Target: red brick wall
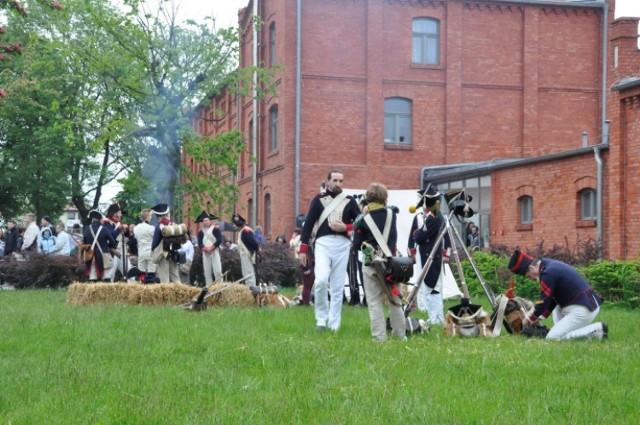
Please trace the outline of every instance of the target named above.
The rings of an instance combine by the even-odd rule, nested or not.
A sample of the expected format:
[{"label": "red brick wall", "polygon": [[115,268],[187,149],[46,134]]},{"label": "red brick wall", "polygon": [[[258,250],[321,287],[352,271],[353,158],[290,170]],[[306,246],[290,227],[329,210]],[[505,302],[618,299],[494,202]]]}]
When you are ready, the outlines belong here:
[{"label": "red brick wall", "polygon": [[[300,212],[304,213],[330,167],[341,166],[345,172],[345,186],[365,188],[370,181],[381,181],[391,189],[418,189],[422,167],[495,159],[529,157],[580,148],[582,131],[587,131],[591,144],[600,143],[602,27],[601,8],[478,2],[451,0],[415,2],[379,0],[302,0],[302,84],[300,191]],[[295,59],[296,0],[267,0],[261,2],[265,25],[260,35],[260,59],[268,59],[268,26],[275,21],[277,30],[277,60],[284,67],[277,81],[277,96],[261,100],[255,115],[249,97],[242,98],[238,126],[247,132],[248,152],[242,157],[239,211],[246,214],[248,198],[257,198],[258,223],[264,219],[263,199],[267,192],[272,196],[272,236],[284,230],[289,236],[294,226]],[[493,178],[492,239],[501,243],[533,245],[543,239],[549,243],[569,243],[595,236],[595,227],[579,227],[576,223],[576,183],[595,176],[595,164],[592,153],[576,161],[562,161],[497,173]],[[605,153],[605,232],[617,243],[623,243],[625,222],[621,219],[634,213],[613,205],[610,198],[619,196],[619,183],[629,176],[629,167],[623,163],[627,152],[618,146],[620,105],[609,102],[612,125],[611,150]],[[399,96],[413,101],[413,142],[411,150],[383,148],[384,98]],[[431,17],[441,20],[440,65],[428,67],[411,65],[411,24],[414,17]],[[524,183],[531,184],[537,194],[534,203],[536,221],[531,231],[515,231],[516,198],[512,194]],[[258,195],[252,195],[249,133],[247,126],[256,114],[259,126]],[[269,135],[268,110],[275,103],[279,108],[279,150],[268,152]],[[619,75],[628,75],[639,56],[627,45]],[[251,31],[244,34],[241,50],[241,64],[251,64]],[[612,39],[628,33],[625,25],[612,26]],[[559,217],[563,220],[546,220],[542,217]],[[609,77],[615,83],[615,70]]]}]

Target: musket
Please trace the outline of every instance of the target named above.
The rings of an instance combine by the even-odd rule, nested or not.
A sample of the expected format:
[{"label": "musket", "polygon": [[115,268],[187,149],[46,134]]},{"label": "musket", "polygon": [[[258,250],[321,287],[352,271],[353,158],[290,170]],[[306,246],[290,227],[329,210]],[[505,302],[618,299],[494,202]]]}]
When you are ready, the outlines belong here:
[{"label": "musket", "polygon": [[232,282],[230,282],[216,289],[215,291],[208,293],[210,287],[212,286],[222,278],[226,273],[221,276],[214,282],[210,285],[204,288],[203,289],[198,296],[197,296],[191,301],[181,306],[192,311],[199,311],[206,310],[207,306],[206,300],[210,297],[219,293],[235,284],[237,284],[253,276],[253,274],[250,274],[242,278]]},{"label": "musket", "polygon": [[199,295],[193,298],[191,302],[186,304],[196,303],[197,304],[203,303],[202,302],[209,289],[210,288],[224,278],[228,272],[229,271],[227,271],[214,280],[211,284],[204,287]]}]

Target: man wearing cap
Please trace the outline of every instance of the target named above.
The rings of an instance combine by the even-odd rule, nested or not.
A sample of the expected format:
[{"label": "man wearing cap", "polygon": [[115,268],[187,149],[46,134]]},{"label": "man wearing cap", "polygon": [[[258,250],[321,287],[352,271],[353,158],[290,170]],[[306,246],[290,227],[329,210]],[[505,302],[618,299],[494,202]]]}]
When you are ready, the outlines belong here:
[{"label": "man wearing cap", "polygon": [[222,242],[222,234],[219,226],[213,224],[212,220],[216,220],[219,218],[213,214],[203,211],[197,218],[195,222],[203,225],[197,236],[197,241],[202,253],[202,260],[206,287],[210,285],[217,279],[222,275],[222,267],[219,247]]},{"label": "man wearing cap", "polygon": [[107,231],[103,225],[102,221],[104,217],[101,212],[92,209],[87,216],[91,221],[90,225],[85,227],[84,234],[84,243],[91,245],[94,253],[93,258],[85,263],[85,276],[89,281],[94,282],[103,280],[109,282],[109,277],[105,274],[104,265],[104,259],[103,255],[110,255],[110,249],[116,246],[116,242],[111,233]]},{"label": "man wearing cap", "polygon": [[237,242],[238,249],[240,256],[242,273],[245,278],[244,284],[250,287],[257,284],[255,264],[256,264],[260,250],[259,244],[255,237],[254,232],[250,227],[246,225],[246,220],[238,214],[235,214],[232,218],[232,222],[239,232]]},{"label": "man wearing cap", "polygon": [[592,323],[599,312],[600,306],[603,300],[579,273],[576,269],[561,261],[545,258],[537,260],[520,250],[516,250],[510,259],[508,267],[511,272],[539,281],[541,290],[540,299],[536,302],[533,313],[523,320],[523,327],[535,326],[540,319],[544,319],[553,314],[554,325],[547,334],[546,339],[552,340],[582,338],[606,339],[608,335],[608,326],[601,322]]},{"label": "man wearing cap", "polygon": [[415,258],[416,252],[420,253],[421,264],[423,268],[433,251],[433,260],[428,272],[423,280],[426,287],[419,289],[422,294],[426,289],[426,296],[424,296],[424,305],[428,314],[428,323],[438,325],[443,324],[444,320],[442,289],[442,283],[439,279],[442,268],[442,263],[448,261],[449,253],[449,238],[446,234],[443,243],[434,250],[434,247],[440,233],[444,227],[445,221],[444,217],[440,211],[440,200],[441,194],[430,184],[427,189],[418,191],[419,199],[416,207],[423,210],[414,217],[409,235],[408,246],[410,256]]},{"label": "man wearing cap", "polygon": [[357,202],[352,196],[347,196],[342,190],[344,175],[340,169],[331,169],[327,175],[328,183],[322,193],[316,195],[311,201],[302,231],[299,258],[300,263],[304,267],[308,265],[307,254],[309,247],[313,247],[315,260],[314,269],[314,308],[316,324],[316,329],[321,332],[328,328],[333,331],[338,331],[341,324],[341,313],[345,284],[348,274],[348,266],[351,244],[349,233],[353,231],[354,223],[360,212]]},{"label": "man wearing cap", "polygon": [[140,214],[141,223],[135,226],[133,232],[138,244],[138,269],[144,273],[145,279],[145,283],[153,283],[155,280],[156,264],[151,260],[152,244],[155,231],[155,227],[149,223],[151,219],[151,209],[143,209]]},{"label": "man wearing cap", "polygon": [[162,228],[173,224],[169,217],[170,210],[167,204],[158,204],[151,209],[151,212],[157,216],[159,221],[158,225],[155,229],[151,248],[153,253],[156,249],[162,249],[162,254],[157,262],[156,272],[161,283],[181,283],[179,271],[179,264],[172,259],[170,254],[179,250],[184,239],[184,235],[173,240],[165,239],[162,233]]}]

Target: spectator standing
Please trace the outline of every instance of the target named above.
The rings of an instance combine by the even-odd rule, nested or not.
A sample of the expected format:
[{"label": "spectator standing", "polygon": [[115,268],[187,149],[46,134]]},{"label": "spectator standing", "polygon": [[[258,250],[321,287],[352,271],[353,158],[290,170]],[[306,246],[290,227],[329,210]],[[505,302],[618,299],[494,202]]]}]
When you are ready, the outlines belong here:
[{"label": "spectator standing", "polygon": [[56,237],[56,243],[51,253],[58,255],[65,256],[71,256],[72,248],[72,243],[75,244],[75,240],[65,231],[65,227],[63,223],[58,223],[56,226],[57,235]]},{"label": "spectator standing", "polygon": [[264,245],[268,242],[267,241],[263,233],[263,229],[261,225],[257,225],[254,233],[255,238],[259,245]]},{"label": "spectator standing", "polygon": [[187,239],[183,242],[179,251],[184,254],[184,262],[179,264],[179,270],[180,274],[181,282],[186,284],[190,284],[190,273],[195,252],[193,242],[191,241],[191,237],[190,232],[187,232]]},{"label": "spectator standing", "polygon": [[32,213],[28,213],[25,217],[25,229],[23,239],[23,243],[21,249],[23,251],[37,251],[38,247],[38,241],[37,241],[40,231],[35,221],[37,217]]},{"label": "spectator standing", "polygon": [[57,238],[53,235],[50,227],[43,227],[40,232],[38,251],[47,254],[53,253],[55,246]]},{"label": "spectator standing", "polygon": [[12,255],[15,251],[19,251],[20,247],[17,246],[19,234],[16,221],[12,219],[6,220],[7,228],[5,233],[6,237],[6,240],[4,254],[6,256]]}]

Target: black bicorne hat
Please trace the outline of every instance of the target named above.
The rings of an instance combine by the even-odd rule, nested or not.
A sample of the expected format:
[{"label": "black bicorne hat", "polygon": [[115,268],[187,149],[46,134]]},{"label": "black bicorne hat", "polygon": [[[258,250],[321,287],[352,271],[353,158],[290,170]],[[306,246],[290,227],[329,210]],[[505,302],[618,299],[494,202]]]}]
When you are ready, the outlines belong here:
[{"label": "black bicorne hat", "polygon": [[151,212],[156,215],[168,215],[170,211],[169,206],[166,204],[157,204],[151,208]]},{"label": "black bicorne hat", "polygon": [[524,252],[520,250],[516,250],[510,259],[508,266],[509,270],[513,273],[525,276],[527,272],[528,268],[533,262],[534,258]]},{"label": "black bicorne hat", "polygon": [[203,221],[205,219],[215,220],[219,218],[215,214],[211,214],[205,211],[201,211],[203,212],[196,218],[195,223],[199,223]]},{"label": "black bicorne hat", "polygon": [[436,190],[434,186],[430,185],[426,190],[422,189],[417,192],[420,198],[416,206],[417,208],[422,207],[430,207],[434,205],[440,198],[441,194]]},{"label": "black bicorne hat", "polygon": [[246,224],[246,220],[240,215],[238,214],[236,214],[232,216],[232,223],[237,226],[240,227]]}]

